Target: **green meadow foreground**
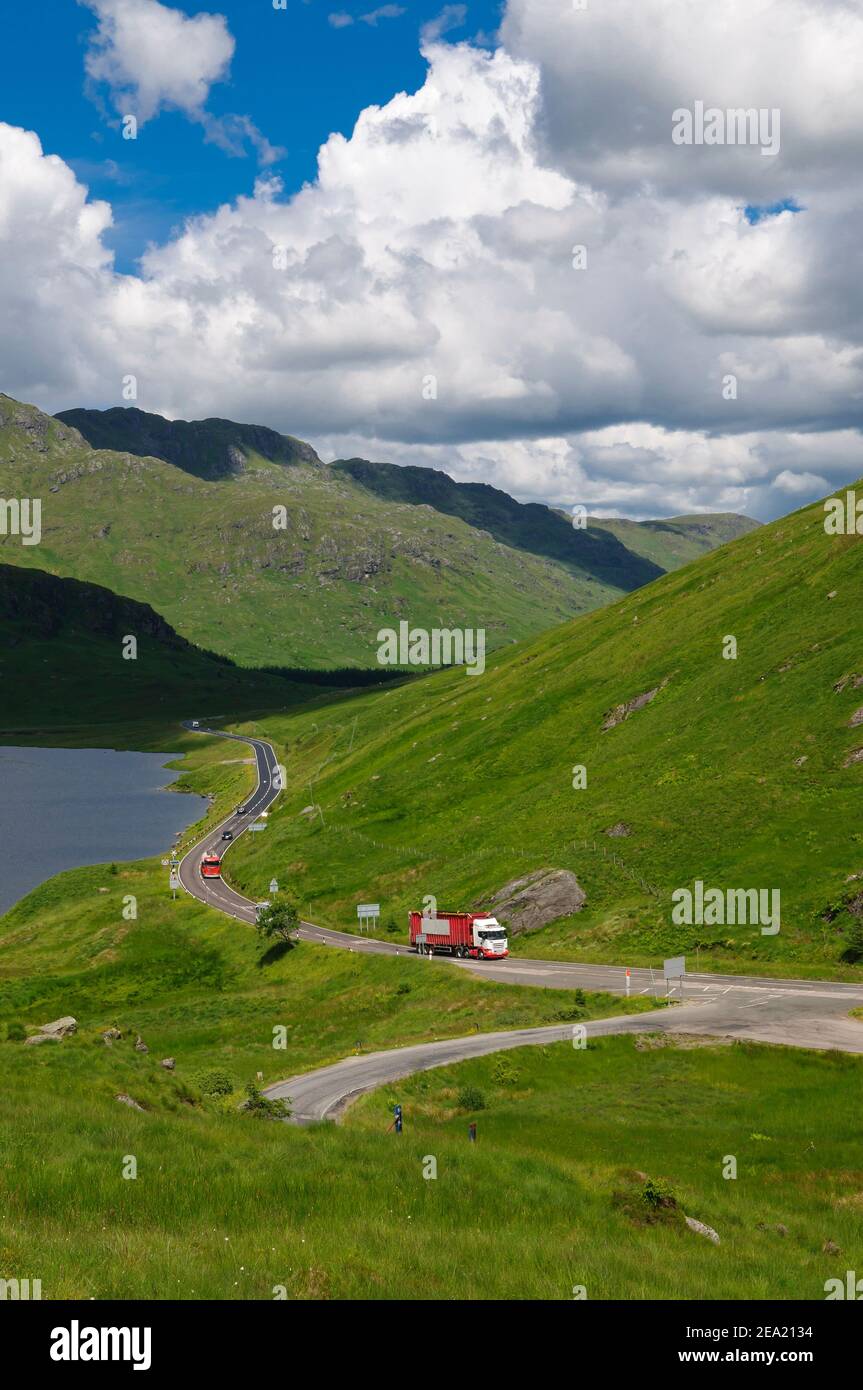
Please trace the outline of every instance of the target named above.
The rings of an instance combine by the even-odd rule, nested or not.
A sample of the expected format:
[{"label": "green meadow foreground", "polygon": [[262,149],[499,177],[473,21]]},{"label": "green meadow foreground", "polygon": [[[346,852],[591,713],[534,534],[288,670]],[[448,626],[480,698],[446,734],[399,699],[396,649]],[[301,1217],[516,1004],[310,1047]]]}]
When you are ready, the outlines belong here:
[{"label": "green meadow foreground", "polygon": [[[0,1203],[0,1264],[5,1276],[41,1278],[44,1298],[429,1298],[570,1298],[583,1285],[589,1298],[822,1298],[824,1281],[863,1263],[863,1175],[856,1118],[863,1100],[863,1059],[760,1047],[627,1037],[525,1049],[423,1074],[359,1100],[342,1124],[300,1129],[237,1111],[247,1084],[262,1072],[264,1083],[363,1050],[496,1028],[589,1018],[650,1003],[484,983],[439,964],[411,958],[367,958],[304,943],[284,955],[268,953],[252,931],[184,896],[170,901],[162,868],[146,863],[79,869],[49,881],[0,920]],[[224,759],[225,745],[203,739],[192,755],[195,787],[211,792],[217,816],[251,781],[251,769]],[[78,1034],[34,1049],[21,1040],[36,1025],[68,1012],[79,1020]],[[719,1247],[685,1227],[685,1213],[719,1232]],[[404,1106],[405,1132],[387,1133],[395,1101]],[[121,906],[131,893],[137,899],[137,920],[124,920]],[[286,1050],[273,1050],[273,1028],[286,1028]],[[737,1159],[737,1180],[722,1178],[729,1154]],[[107,1047],[101,1034],[113,1026],[124,1036]],[[653,1207],[656,1193],[672,1196],[675,1205]],[[478,1122],[478,1143],[466,1139],[471,1120]]]},{"label": "green meadow foreground", "polygon": [[[303,943],[285,955],[267,953],[254,932],[184,896],[170,901],[163,868],[140,863],[76,870],[49,881],[0,920],[0,1203],[0,1262],[5,1276],[41,1278],[45,1298],[464,1298],[571,1298],[577,1285],[591,1298],[822,1298],[824,1281],[863,1264],[863,1179],[857,1118],[863,1099],[863,1059],[746,1045],[625,1037],[521,1050],[415,1076],[358,1101],[341,1124],[300,1129],[237,1111],[249,1081],[270,1081],[363,1050],[530,1023],[576,1021],[653,1003],[490,984],[418,958],[369,958]],[[193,781],[214,796],[214,816],[241,791],[252,770],[224,760],[225,744],[201,742]],[[78,1034],[34,1049],[21,1040],[35,1025],[68,1012],[79,1020]],[[719,1247],[685,1227],[684,1213],[717,1230]],[[404,1106],[405,1133],[387,1133],[396,1100]],[[125,921],[120,908],[131,893],[137,899],[137,920]],[[273,1050],[273,1028],[286,1028],[286,1049]],[[730,1155],[737,1160],[737,1179],[722,1178]],[[109,1047],[101,1035],[111,1026],[123,1035]],[[478,1122],[478,1143],[466,1139],[471,1120]],[[656,1194],[673,1198],[674,1205],[653,1206]]]}]

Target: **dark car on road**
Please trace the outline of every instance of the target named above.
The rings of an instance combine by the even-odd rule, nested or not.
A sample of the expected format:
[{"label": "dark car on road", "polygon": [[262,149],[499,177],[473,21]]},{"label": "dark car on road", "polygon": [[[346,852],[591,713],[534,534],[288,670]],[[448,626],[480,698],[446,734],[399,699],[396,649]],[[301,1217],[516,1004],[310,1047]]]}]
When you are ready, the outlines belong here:
[{"label": "dark car on road", "polygon": [[229,841],[233,839],[233,832],[229,830],[225,830],[222,835],[222,839]]}]

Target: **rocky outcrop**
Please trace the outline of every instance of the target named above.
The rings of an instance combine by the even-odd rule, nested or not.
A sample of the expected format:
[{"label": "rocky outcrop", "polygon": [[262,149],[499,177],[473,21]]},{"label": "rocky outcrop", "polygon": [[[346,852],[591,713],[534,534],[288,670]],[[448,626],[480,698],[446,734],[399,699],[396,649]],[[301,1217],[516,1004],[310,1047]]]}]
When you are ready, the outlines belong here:
[{"label": "rocky outcrop", "polygon": [[50,1023],[41,1026],[38,1032],[25,1040],[27,1044],[34,1045],[48,1041],[59,1041],[77,1031],[77,1022],[73,1016],[64,1016]]},{"label": "rocky outcrop", "polygon": [[580,911],[586,901],[586,895],[574,874],[568,870],[548,868],[536,871],[508,883],[493,896],[489,905],[494,914],[512,935],[539,929],[560,918]]},{"label": "rocky outcrop", "polygon": [[619,704],[605,714],[602,726],[602,732],[612,729],[628,718],[633,713],[643,708],[653,700],[665,683],[661,684],[626,701]]}]

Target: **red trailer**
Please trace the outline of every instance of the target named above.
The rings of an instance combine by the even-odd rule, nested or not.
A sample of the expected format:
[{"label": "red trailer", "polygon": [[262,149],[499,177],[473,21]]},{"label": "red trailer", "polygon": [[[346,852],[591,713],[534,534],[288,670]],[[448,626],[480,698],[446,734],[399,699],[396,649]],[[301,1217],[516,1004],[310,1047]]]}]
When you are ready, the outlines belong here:
[{"label": "red trailer", "polygon": [[457,913],[439,912],[434,916],[423,916],[419,911],[410,912],[410,944],[420,954],[444,953],[464,958],[487,959],[500,959],[509,955],[506,931],[492,914],[461,912]]}]

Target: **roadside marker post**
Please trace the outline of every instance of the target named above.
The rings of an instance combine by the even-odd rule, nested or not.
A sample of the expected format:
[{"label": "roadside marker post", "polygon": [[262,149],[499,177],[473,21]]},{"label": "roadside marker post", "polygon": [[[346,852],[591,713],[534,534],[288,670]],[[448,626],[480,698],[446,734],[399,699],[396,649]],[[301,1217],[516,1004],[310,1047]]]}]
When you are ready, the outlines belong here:
[{"label": "roadside marker post", "polygon": [[631,972],[629,966],[626,969],[626,997],[629,998],[631,989]]}]

